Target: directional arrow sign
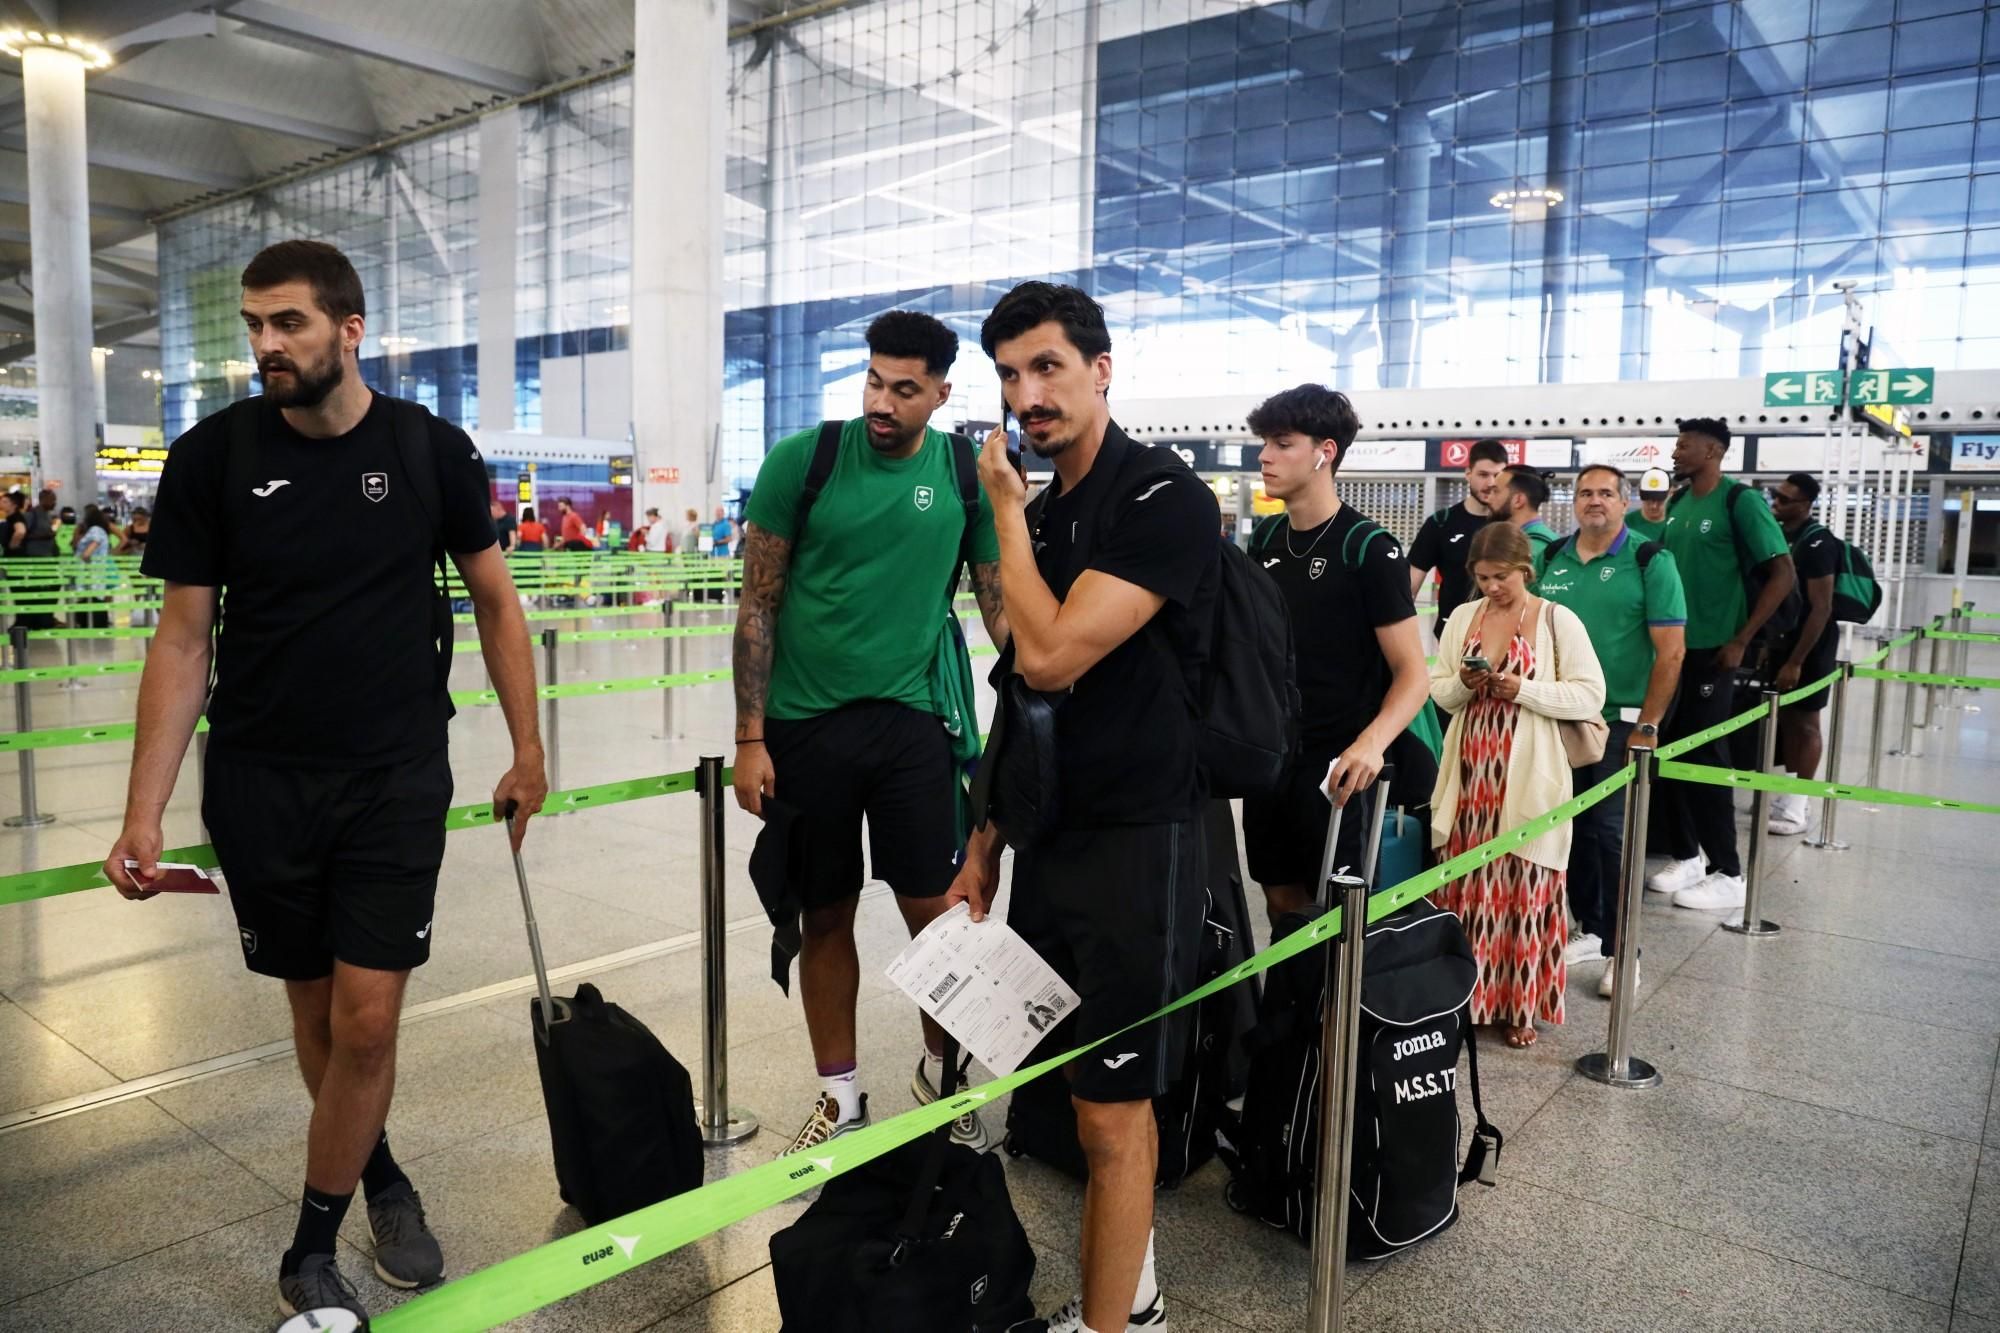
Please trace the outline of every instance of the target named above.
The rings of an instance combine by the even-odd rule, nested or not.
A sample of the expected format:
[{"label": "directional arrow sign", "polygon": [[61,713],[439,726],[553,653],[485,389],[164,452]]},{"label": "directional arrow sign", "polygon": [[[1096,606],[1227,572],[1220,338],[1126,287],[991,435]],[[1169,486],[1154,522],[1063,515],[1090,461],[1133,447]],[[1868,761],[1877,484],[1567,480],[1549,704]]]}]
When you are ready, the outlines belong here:
[{"label": "directional arrow sign", "polygon": [[1773,407],[1816,405],[1837,406],[1841,398],[1842,379],[1839,371],[1769,372],[1765,377],[1765,405]]},{"label": "directional arrow sign", "polygon": [[1854,372],[1850,386],[1851,401],[1866,404],[1927,404],[1931,402],[1935,383],[1935,370],[1929,367],[1920,368],[1880,369]]}]

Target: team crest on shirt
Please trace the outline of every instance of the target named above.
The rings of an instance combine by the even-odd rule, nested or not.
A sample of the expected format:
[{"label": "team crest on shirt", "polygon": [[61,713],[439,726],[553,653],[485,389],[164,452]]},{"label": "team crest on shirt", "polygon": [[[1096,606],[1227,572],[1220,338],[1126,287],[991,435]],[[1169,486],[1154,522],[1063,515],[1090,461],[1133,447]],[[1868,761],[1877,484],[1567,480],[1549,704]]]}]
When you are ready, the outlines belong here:
[{"label": "team crest on shirt", "polygon": [[1702,534],[1706,534],[1710,532],[1712,524],[1712,520],[1704,518],[1700,524],[1699,530]]},{"label": "team crest on shirt", "polygon": [[362,474],[361,480],[362,488],[365,497],[372,502],[380,502],[385,498],[388,490],[388,478],[386,472],[370,472]]},{"label": "team crest on shirt", "polygon": [[1323,557],[1316,557],[1309,563],[1309,578],[1315,580],[1321,577],[1327,566],[1327,559]]},{"label": "team crest on shirt", "polygon": [[914,501],[916,508],[920,511],[926,511],[931,507],[934,497],[933,487],[926,485],[915,486]]},{"label": "team crest on shirt", "polygon": [[1608,566],[1600,571],[1600,581],[1608,582],[1616,571],[1614,567]]}]

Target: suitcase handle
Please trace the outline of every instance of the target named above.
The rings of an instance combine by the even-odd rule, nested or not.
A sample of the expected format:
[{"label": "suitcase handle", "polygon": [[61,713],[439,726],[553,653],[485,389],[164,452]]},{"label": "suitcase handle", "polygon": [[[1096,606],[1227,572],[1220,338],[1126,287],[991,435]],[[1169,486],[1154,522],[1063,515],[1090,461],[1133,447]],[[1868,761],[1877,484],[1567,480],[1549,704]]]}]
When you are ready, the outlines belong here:
[{"label": "suitcase handle", "polygon": [[[518,849],[512,849],[512,860],[525,918],[526,929],[542,1012],[542,1031],[538,1034],[545,1043],[549,1029],[558,1021],[551,993],[544,956],[524,865]],[[511,799],[506,804],[503,823],[510,833],[518,810],[518,803]]]}]

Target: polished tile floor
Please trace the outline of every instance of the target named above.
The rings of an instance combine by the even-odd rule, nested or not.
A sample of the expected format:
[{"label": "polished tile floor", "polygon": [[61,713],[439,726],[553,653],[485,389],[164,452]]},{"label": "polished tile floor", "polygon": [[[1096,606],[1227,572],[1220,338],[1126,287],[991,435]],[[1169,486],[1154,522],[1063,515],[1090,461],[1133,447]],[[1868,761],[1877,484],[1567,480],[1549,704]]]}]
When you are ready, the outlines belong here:
[{"label": "polished tile floor", "polygon": [[[1525,1053],[1491,1047],[1482,1068],[1489,1112],[1509,1136],[1497,1189],[1467,1188],[1463,1223],[1414,1252],[1351,1272],[1348,1328],[1367,1330],[2000,1330],[2000,903],[1992,816],[1850,805],[1839,828],[1854,849],[1834,856],[1775,840],[1763,914],[1784,926],[1778,937],[1748,940],[1718,930],[1720,917],[1648,905],[1634,1050],[1664,1072],[1658,1091],[1611,1092],[1572,1073],[1575,1056],[1603,1047],[1606,1010],[1595,963],[1571,970],[1567,1022]],[[129,905],[99,890],[0,910],[0,1330],[267,1329],[275,1325],[272,1274],[295,1215],[307,1108],[292,1065],[281,992],[241,970],[226,903],[175,898]],[[412,979],[390,1134],[460,1275],[576,1227],[557,1199],[525,1020],[527,959],[508,859],[496,831],[451,836],[432,962]],[[680,795],[551,819],[536,826],[527,857],[551,964],[595,963],[584,972],[697,1067],[701,1016],[696,798]],[[1159,1268],[1177,1330],[1289,1329],[1305,1324],[1305,1251],[1226,1208],[1214,1165],[1159,1201]],[[745,869],[754,823],[732,809],[727,824],[730,1099],[761,1117],[765,1132],[710,1161],[712,1176],[770,1159],[804,1114],[816,1086],[798,1006],[769,983],[766,934]],[[513,1325],[540,1330],[769,1330],[778,1327],[766,1242],[802,1210],[794,1201]],[[562,781],[569,787],[684,768],[728,736],[727,687],[681,693],[682,740],[663,740],[658,702],[637,696],[563,704]],[[58,750],[40,765],[40,803],[56,824],[0,834],[0,873],[101,857],[119,823],[127,746]],[[883,1111],[903,1109],[916,1035],[910,1011],[880,974],[903,935],[892,903],[877,890],[862,902],[862,1069]],[[1884,787],[2000,800],[1999,699],[1987,694],[1924,737],[1926,758],[1884,760]],[[1008,1164],[1014,1200],[1040,1256],[1035,1292],[1050,1307],[1076,1288],[1078,1187],[1025,1159]],[[505,733],[492,710],[468,710],[453,727],[460,802],[476,800],[504,763]],[[131,717],[130,679],[37,690],[40,727]],[[588,644],[564,653],[563,679],[644,675],[661,669],[659,644]],[[347,1222],[344,1266],[377,1310],[402,1299],[372,1279],[359,1208]],[[169,844],[200,841],[191,764],[170,816]],[[1844,776],[1860,778],[1870,688],[1858,688]],[[1972,653],[1974,674],[2000,675],[2000,650]],[[689,666],[722,663],[721,639],[701,642]],[[476,659],[463,658],[458,687],[482,684]],[[19,809],[9,780],[0,815]]]}]

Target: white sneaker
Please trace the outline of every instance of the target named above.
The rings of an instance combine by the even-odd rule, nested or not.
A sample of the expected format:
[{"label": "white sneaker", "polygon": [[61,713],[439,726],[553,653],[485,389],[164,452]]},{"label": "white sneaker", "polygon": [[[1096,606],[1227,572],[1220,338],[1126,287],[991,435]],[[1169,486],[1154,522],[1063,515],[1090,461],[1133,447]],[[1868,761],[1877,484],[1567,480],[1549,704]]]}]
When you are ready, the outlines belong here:
[{"label": "white sneaker", "polygon": [[1808,825],[1806,796],[1794,794],[1780,794],[1771,803],[1767,821],[1767,831],[1771,834],[1781,836],[1795,836],[1805,832]]},{"label": "white sneaker", "polygon": [[845,1120],[839,1119],[839,1101],[831,1094],[824,1091],[784,1155],[789,1155],[815,1148],[848,1132],[867,1127],[870,1122],[867,1106],[867,1094],[861,1094],[859,1112],[855,1117]]},{"label": "white sneaker", "polygon": [[1681,890],[1673,898],[1674,906],[1691,910],[1720,910],[1742,907],[1746,897],[1746,885],[1743,877],[1713,873],[1691,888]]},{"label": "white sneaker", "polygon": [[1665,867],[1648,878],[1645,885],[1647,891],[1670,896],[1699,884],[1705,876],[1705,864],[1698,856],[1684,860],[1670,860]]},{"label": "white sneaker", "polygon": [[[1081,1297],[1076,1297],[1044,1319],[1015,1326],[1022,1330],[1044,1330],[1048,1333],[1079,1333],[1083,1328]],[[1133,1313],[1125,1327],[1127,1333],[1160,1333],[1168,1327],[1163,1293],[1157,1293],[1153,1301],[1145,1310]]]},{"label": "white sneaker", "polygon": [[[1616,958],[1607,960],[1604,970],[1597,987],[1598,996],[1609,999],[1614,996],[1616,987],[1615,974]],[[1634,985],[1640,984],[1642,970],[1636,960],[1633,971]]]},{"label": "white sneaker", "polygon": [[1600,937],[1592,933],[1586,933],[1569,940],[1565,956],[1567,964],[1576,965],[1593,961],[1602,956]]}]

